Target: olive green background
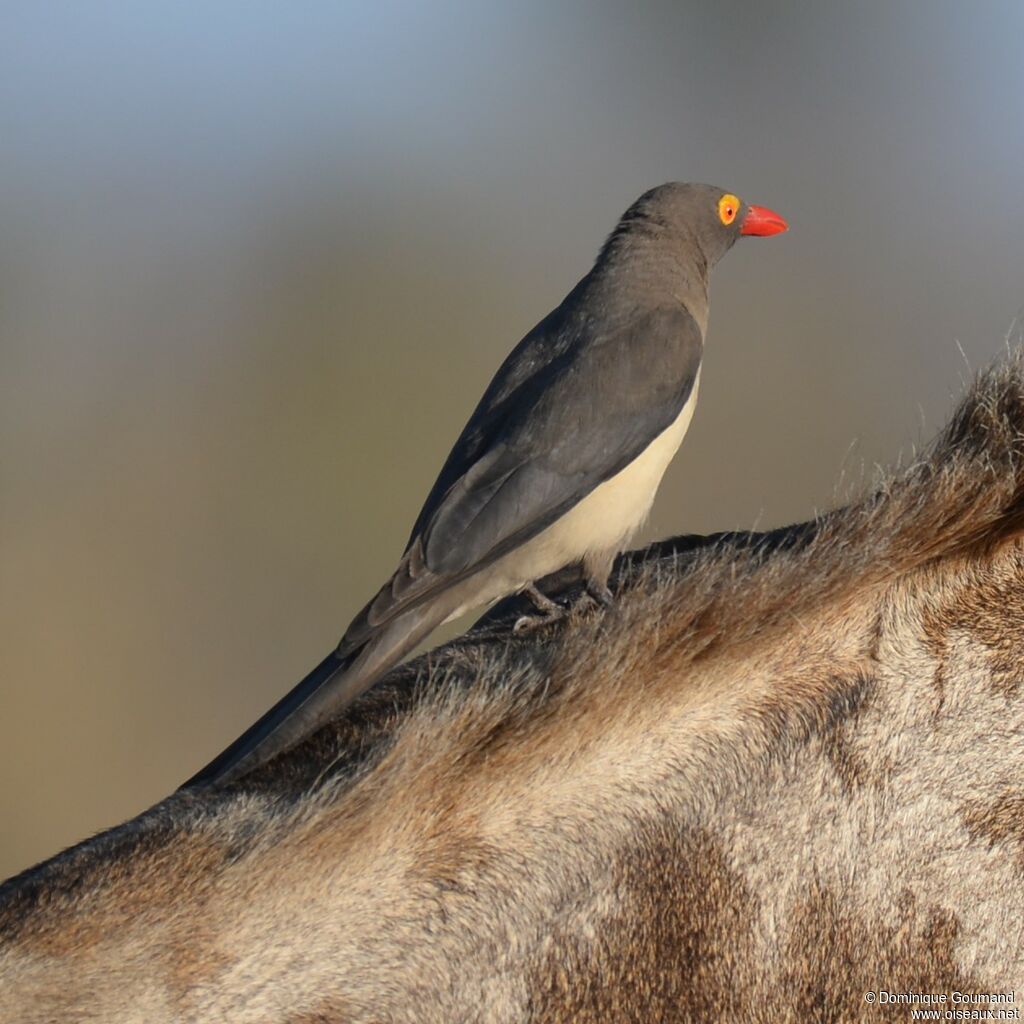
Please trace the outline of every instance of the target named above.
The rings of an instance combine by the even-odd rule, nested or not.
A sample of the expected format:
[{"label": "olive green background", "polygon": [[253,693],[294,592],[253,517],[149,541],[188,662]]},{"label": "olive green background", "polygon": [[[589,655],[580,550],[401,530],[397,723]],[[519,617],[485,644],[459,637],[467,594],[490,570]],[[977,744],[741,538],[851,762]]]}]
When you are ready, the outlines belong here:
[{"label": "olive green background", "polygon": [[643,189],[671,178],[718,183],[789,218],[789,235],[741,242],[717,269],[700,405],[689,438],[665,481],[646,536],[778,524],[806,518],[936,431],[969,373],[1000,355],[1024,294],[1024,72],[1019,51],[1024,8],[1015,3],[348,3],[3,4],[0,22],[0,876],[158,801],[243,729],[332,646],[350,617],[390,571],[443,457],[500,359],[584,272],[619,214]]}]

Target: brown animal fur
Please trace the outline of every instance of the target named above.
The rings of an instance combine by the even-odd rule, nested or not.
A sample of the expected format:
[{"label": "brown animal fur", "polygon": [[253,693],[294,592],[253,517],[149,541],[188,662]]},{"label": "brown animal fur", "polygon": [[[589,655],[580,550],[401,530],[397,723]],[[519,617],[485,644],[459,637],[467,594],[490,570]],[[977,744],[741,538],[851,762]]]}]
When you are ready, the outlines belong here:
[{"label": "brown animal fur", "polygon": [[89,1021],[369,1022],[845,1021],[910,1019],[907,1007],[869,1005],[864,992],[1015,992],[1024,999],[1024,661],[1024,545],[1015,539],[1024,521],[1024,366],[1019,357],[979,380],[931,451],[856,503],[804,525],[764,534],[669,541],[620,564],[618,612],[579,615],[542,637],[515,639],[504,608],[468,637],[394,673],[329,729],[229,791],[178,793],[137,818],[12,879],[0,891],[0,1020],[27,1023]]}]

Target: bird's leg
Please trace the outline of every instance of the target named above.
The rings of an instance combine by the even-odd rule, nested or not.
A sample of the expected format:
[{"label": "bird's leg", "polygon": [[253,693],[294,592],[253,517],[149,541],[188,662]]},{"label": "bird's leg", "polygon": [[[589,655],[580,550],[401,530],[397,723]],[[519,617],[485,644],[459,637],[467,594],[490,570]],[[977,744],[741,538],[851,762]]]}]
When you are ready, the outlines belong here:
[{"label": "bird's leg", "polygon": [[595,580],[588,579],[585,585],[587,594],[592,600],[603,608],[609,610],[615,607],[615,597],[605,581]]},{"label": "bird's leg", "polygon": [[521,591],[529,597],[540,614],[533,616],[522,615],[515,623],[513,629],[515,633],[527,633],[561,620],[567,613],[565,608],[560,604],[542,593],[532,582]]},{"label": "bird's leg", "polygon": [[585,557],[583,565],[586,595],[604,610],[612,610],[615,606],[615,598],[607,583],[613,562],[613,555],[605,554],[600,556]]}]

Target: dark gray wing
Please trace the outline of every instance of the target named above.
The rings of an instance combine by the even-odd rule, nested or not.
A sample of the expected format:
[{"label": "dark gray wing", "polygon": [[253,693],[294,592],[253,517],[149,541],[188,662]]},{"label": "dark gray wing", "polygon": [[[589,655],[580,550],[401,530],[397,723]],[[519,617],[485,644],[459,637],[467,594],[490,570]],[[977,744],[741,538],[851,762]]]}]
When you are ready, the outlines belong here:
[{"label": "dark gray wing", "polygon": [[692,390],[702,358],[702,335],[693,317],[682,305],[641,314],[612,329],[597,329],[585,322],[568,326],[557,320],[558,309],[523,340],[502,366],[453,449],[418,518],[408,547],[395,575],[349,627],[341,651],[357,648],[380,626],[482,568],[541,532],[600,484],[628,465],[677,418]]}]

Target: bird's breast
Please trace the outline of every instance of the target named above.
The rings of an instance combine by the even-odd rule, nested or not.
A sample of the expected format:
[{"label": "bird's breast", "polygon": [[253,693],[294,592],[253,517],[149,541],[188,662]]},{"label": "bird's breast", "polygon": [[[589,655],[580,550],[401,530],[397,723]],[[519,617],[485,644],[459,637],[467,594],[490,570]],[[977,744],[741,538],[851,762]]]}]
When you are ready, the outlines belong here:
[{"label": "bird's breast", "polygon": [[619,551],[647,518],[659,485],[671,460],[679,448],[691,422],[697,399],[699,380],[699,372],[689,396],[674,422],[660,434],[630,463],[614,476],[603,482],[558,521],[536,539],[544,538],[546,534],[558,535],[569,546],[576,548],[574,560],[589,552]]},{"label": "bird's breast", "polygon": [[699,381],[699,372],[691,392],[675,421],[660,434],[630,463],[615,475],[599,485],[559,519],[522,546],[506,554],[478,576],[473,599],[461,607],[452,617],[473,606],[489,603],[589,555],[614,554],[622,550],[647,518],[662,477],[686,434],[696,405]]}]

